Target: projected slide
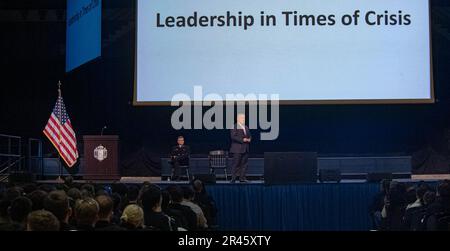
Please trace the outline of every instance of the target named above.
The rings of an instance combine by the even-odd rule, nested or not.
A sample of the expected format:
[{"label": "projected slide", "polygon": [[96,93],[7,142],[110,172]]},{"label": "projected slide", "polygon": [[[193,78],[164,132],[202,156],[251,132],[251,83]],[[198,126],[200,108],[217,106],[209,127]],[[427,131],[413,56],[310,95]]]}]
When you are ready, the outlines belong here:
[{"label": "projected slide", "polygon": [[67,22],[66,26],[67,30],[66,37],[66,73],[89,61],[98,57],[101,56],[101,0],[67,0]]},{"label": "projected slide", "polygon": [[[426,103],[434,101],[431,72],[429,0],[225,0],[137,0],[137,33],[135,91],[135,104],[168,104],[176,94],[186,94],[193,100],[201,99],[210,94],[226,99],[227,94],[278,94],[281,103],[359,103]],[[202,95],[194,97],[194,86],[201,87]]]}]

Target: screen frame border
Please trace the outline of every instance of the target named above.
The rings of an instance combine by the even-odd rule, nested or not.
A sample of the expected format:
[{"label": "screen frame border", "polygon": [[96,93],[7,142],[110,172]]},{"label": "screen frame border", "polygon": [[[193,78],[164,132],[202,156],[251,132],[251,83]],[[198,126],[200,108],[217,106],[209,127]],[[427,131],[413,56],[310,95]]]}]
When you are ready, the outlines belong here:
[{"label": "screen frame border", "polygon": [[[429,64],[430,68],[430,98],[426,99],[354,99],[344,100],[346,99],[333,100],[329,99],[325,100],[279,100],[279,105],[367,105],[376,104],[380,105],[399,104],[432,104],[436,103],[435,90],[434,84],[433,57],[432,32],[431,4],[431,0],[428,0],[429,36],[429,44],[430,60]],[[135,37],[134,60],[133,98],[132,105],[135,106],[172,106],[172,101],[137,101],[137,70],[138,22],[138,2],[141,0],[135,0],[133,6],[135,22],[135,30],[134,39]],[[245,102],[245,104],[252,105],[258,104],[258,101],[222,100],[224,104],[230,103]],[[201,102],[199,101],[190,100],[192,104]],[[185,103],[182,101],[175,101],[176,104]],[[212,101],[208,103],[215,103]]]}]

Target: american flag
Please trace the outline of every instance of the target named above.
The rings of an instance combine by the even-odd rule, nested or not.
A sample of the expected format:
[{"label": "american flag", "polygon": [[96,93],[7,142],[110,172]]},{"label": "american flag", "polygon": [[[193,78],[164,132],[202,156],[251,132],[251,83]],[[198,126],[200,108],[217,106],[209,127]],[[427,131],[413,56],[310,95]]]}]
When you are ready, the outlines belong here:
[{"label": "american flag", "polygon": [[51,142],[57,150],[64,161],[68,167],[72,167],[77,161],[78,157],[77,143],[76,136],[74,131],[69,117],[66,111],[62,96],[59,95],[55,106],[52,112],[43,132],[46,136]]}]

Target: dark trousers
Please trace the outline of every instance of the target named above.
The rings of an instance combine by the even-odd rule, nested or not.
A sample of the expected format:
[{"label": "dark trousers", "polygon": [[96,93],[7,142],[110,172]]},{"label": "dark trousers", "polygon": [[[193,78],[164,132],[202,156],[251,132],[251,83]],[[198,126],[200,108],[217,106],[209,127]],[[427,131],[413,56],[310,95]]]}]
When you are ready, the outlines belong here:
[{"label": "dark trousers", "polygon": [[239,179],[242,180],[246,180],[246,171],[248,164],[248,152],[244,152],[246,153],[233,153],[232,172],[232,178],[234,181],[238,175],[239,177]]},{"label": "dark trousers", "polygon": [[175,160],[173,161],[171,161],[172,169],[173,167],[173,171],[172,175],[173,174],[171,178],[173,179],[171,180],[179,180],[180,178],[180,174],[181,170],[179,161]]}]

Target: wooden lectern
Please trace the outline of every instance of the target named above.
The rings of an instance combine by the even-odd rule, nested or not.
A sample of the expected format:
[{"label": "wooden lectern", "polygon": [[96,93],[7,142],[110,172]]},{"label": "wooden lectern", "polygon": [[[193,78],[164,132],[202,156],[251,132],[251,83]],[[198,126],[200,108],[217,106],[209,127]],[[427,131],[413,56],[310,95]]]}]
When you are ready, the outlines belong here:
[{"label": "wooden lectern", "polygon": [[87,135],[83,137],[84,143],[84,148],[85,168],[83,178],[90,180],[120,180],[119,163],[119,150],[118,152],[119,137],[115,135],[107,135],[99,136]]}]

